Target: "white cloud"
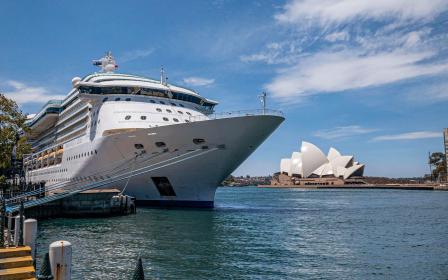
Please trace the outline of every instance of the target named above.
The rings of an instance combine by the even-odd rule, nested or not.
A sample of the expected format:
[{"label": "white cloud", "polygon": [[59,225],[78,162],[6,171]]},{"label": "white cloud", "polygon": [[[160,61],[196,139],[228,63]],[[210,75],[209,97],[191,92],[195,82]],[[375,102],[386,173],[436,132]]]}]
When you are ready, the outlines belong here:
[{"label": "white cloud", "polygon": [[313,135],[320,138],[327,139],[333,139],[344,138],[358,135],[370,133],[377,130],[376,129],[366,128],[365,128],[358,125],[351,125],[349,126],[344,126],[327,129],[316,131]]},{"label": "white cloud", "polygon": [[127,62],[132,61],[137,59],[146,57],[153,53],[154,51],[153,47],[148,49],[139,49],[127,51],[120,57],[120,61],[117,62]]},{"label": "white cloud", "polygon": [[448,70],[448,62],[444,62],[439,64],[429,64],[423,63],[425,59],[433,58],[435,53],[430,51],[414,52],[408,52],[400,51],[376,53],[371,55],[349,51],[342,51],[338,52],[327,52],[317,53],[302,59],[297,65],[280,70],[275,78],[264,87],[275,96],[286,101],[295,101],[299,102],[302,97],[320,93],[336,92],[372,86],[382,85],[406,79],[413,78],[425,75],[436,74]]},{"label": "white cloud", "polygon": [[66,97],[63,95],[57,95],[50,92],[47,88],[41,87],[30,86],[18,81],[11,80],[4,83],[8,89],[4,92],[5,96],[14,100],[20,105],[31,103],[39,104],[40,103],[44,103],[52,99],[62,99]]},{"label": "white cloud", "polygon": [[426,131],[418,131],[416,132],[403,133],[401,134],[387,135],[379,136],[372,139],[374,141],[389,141],[408,140],[426,139],[431,138],[442,138],[442,133],[440,132]]},{"label": "white cloud", "polygon": [[210,79],[199,77],[186,77],[188,78],[184,78],[183,81],[184,83],[193,86],[208,86],[214,83],[215,81],[214,79]]},{"label": "white cloud", "polygon": [[322,0],[318,1],[312,0],[293,0],[284,6],[282,13],[276,15],[275,18],[282,23],[296,23],[313,20],[323,25],[334,23],[341,23],[355,19],[371,19],[376,20],[394,17],[403,20],[418,20],[431,18],[438,14],[447,8],[448,4],[447,0],[377,0],[373,1],[365,0]]},{"label": "white cloud", "polygon": [[336,32],[329,34],[325,36],[325,40],[330,41],[328,42],[344,41],[348,40],[350,37],[350,35],[345,31],[339,31],[341,32]]}]

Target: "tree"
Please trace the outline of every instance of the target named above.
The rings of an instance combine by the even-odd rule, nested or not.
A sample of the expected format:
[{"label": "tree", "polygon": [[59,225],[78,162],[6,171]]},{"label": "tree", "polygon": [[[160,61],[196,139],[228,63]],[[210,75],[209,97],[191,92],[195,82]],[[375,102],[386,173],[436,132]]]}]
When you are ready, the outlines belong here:
[{"label": "tree", "polygon": [[445,154],[444,154],[440,152],[433,152],[429,157],[429,164],[433,167],[432,174],[431,174],[434,179],[438,180],[441,178],[446,178],[446,161]]},{"label": "tree", "polygon": [[16,147],[16,159],[21,161],[23,155],[31,152],[31,147],[26,138],[25,133],[29,130],[25,123],[27,117],[22,113],[17,104],[14,100],[8,98],[0,93],[0,183],[4,183],[11,168],[11,156],[15,145]]}]

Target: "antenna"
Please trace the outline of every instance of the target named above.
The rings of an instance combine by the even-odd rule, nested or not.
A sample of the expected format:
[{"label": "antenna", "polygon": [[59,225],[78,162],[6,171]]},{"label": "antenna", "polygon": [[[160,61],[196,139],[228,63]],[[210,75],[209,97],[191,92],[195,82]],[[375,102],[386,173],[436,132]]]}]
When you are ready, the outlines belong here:
[{"label": "antenna", "polygon": [[165,72],[162,64],[160,72],[160,84],[164,84],[164,76]]},{"label": "antenna", "polygon": [[263,114],[264,115],[266,111],[266,102],[267,94],[268,93],[264,92],[260,95],[257,96],[259,97],[261,102],[262,102]]},{"label": "antenna", "polygon": [[118,68],[118,66],[113,56],[111,51],[108,51],[104,57],[100,59],[97,60],[93,60],[93,65],[101,68],[101,72],[105,72],[109,73],[112,72]]}]

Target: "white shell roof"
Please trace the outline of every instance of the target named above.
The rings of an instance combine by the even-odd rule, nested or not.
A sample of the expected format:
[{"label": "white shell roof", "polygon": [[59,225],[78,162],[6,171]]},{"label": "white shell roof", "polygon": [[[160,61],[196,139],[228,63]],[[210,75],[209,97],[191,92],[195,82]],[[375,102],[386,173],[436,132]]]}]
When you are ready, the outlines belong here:
[{"label": "white shell roof", "polygon": [[301,152],[293,152],[290,159],[282,159],[280,169],[282,173],[286,171],[290,177],[294,174],[298,174],[305,178],[309,177],[312,173],[318,176],[334,175],[336,177],[342,177],[346,179],[350,177],[357,172],[363,173],[364,165],[354,161],[354,157],[350,155],[346,156],[341,155],[341,153],[334,148],[330,148],[327,156],[316,146],[308,142],[302,141]]}]

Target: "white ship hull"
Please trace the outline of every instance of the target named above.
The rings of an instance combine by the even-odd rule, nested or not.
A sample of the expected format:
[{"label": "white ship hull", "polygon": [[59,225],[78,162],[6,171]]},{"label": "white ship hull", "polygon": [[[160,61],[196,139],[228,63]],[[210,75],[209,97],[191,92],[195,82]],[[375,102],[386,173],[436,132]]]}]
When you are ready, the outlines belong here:
[{"label": "white ship hull", "polygon": [[[66,188],[74,188],[81,185],[129,174],[102,187],[103,188],[117,188],[136,198],[137,203],[160,206],[179,206],[212,207],[216,189],[220,183],[238,167],[280,124],[285,119],[279,116],[265,115],[254,115],[201,121],[149,128],[137,128],[124,130],[108,136],[96,137],[92,140],[87,136],[69,142],[64,145],[64,153],[85,155],[80,158],[64,160],[60,164],[42,169],[37,173],[28,173],[28,179],[33,182],[46,181],[46,186],[66,184]],[[157,187],[154,178],[166,178],[171,186],[161,190]],[[193,143],[193,139],[204,139],[203,143]],[[156,147],[156,142],[164,142],[164,147]]]}]

